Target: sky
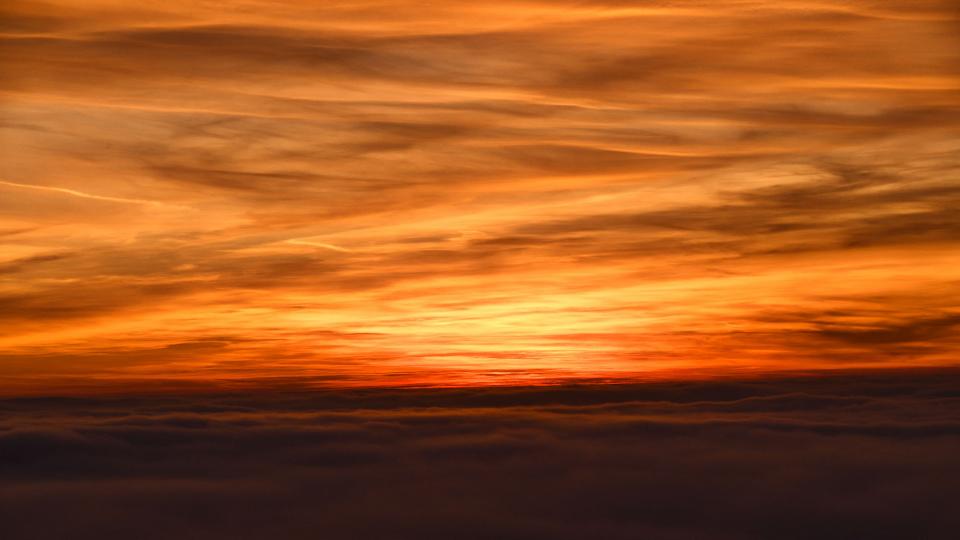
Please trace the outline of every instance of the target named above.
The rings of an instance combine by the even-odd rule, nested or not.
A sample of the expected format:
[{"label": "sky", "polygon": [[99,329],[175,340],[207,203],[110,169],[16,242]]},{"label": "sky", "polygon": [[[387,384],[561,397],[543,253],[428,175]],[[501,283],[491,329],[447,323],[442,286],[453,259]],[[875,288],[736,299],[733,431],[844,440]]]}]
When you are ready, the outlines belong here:
[{"label": "sky", "polygon": [[949,0],[616,1],[562,0],[276,2],[265,0],[206,1],[14,0],[0,6],[0,391],[9,396],[194,389],[436,387],[713,378],[760,373],[957,365],[960,342],[960,10]]},{"label": "sky", "polygon": [[9,0],[0,3],[0,538],[7,540],[316,540],[584,540],[903,540],[954,540],[960,525],[960,284],[960,4],[952,0]]}]

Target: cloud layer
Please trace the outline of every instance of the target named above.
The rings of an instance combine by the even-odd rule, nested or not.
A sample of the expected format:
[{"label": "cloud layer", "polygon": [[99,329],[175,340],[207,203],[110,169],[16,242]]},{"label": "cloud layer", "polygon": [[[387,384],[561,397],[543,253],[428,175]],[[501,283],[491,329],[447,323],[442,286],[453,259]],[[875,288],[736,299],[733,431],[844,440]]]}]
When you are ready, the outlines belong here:
[{"label": "cloud layer", "polygon": [[795,376],[777,379],[735,379],[706,383],[403,391],[274,392],[147,398],[8,399],[0,402],[0,526],[7,538],[269,538],[555,538],[663,539],[952,538],[959,524],[955,510],[960,444],[960,378],[955,370]]}]

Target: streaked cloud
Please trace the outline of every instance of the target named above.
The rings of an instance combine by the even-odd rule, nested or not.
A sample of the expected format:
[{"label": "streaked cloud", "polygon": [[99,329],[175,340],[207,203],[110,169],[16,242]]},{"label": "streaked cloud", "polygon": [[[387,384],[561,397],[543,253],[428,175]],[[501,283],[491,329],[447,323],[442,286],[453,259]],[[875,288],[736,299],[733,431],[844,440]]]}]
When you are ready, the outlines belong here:
[{"label": "streaked cloud", "polygon": [[869,365],[942,365],[956,362],[959,306],[960,102],[960,13],[946,0],[878,2],[639,1],[403,2],[169,2],[128,5],[105,1],[21,1],[1,8],[0,223],[0,373],[18,393],[82,378],[102,385],[305,376],[352,385],[447,384]]}]

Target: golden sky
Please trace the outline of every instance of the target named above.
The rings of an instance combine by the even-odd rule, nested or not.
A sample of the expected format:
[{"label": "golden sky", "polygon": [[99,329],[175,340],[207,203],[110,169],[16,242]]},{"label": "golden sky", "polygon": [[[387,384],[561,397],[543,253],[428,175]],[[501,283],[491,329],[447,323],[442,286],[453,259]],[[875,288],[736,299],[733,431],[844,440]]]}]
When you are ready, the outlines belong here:
[{"label": "golden sky", "polygon": [[0,392],[17,394],[150,387],[269,385],[469,385],[719,374],[728,372],[957,364],[960,339],[960,10],[952,0],[464,1],[12,0],[0,6],[0,329]]}]

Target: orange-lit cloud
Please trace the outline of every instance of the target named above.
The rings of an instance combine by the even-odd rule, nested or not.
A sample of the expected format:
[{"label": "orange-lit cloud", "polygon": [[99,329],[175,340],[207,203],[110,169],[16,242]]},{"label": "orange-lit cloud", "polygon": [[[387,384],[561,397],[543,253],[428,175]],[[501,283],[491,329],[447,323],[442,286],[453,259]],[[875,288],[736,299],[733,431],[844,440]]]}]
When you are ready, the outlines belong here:
[{"label": "orange-lit cloud", "polygon": [[5,392],[40,392],[102,385],[210,384],[303,377],[333,385],[469,384],[831,367],[953,364],[960,349],[960,142],[960,15],[951,1],[748,1],[278,2],[266,1],[128,3],[103,0],[17,1],[0,8],[0,145],[0,374]]}]

